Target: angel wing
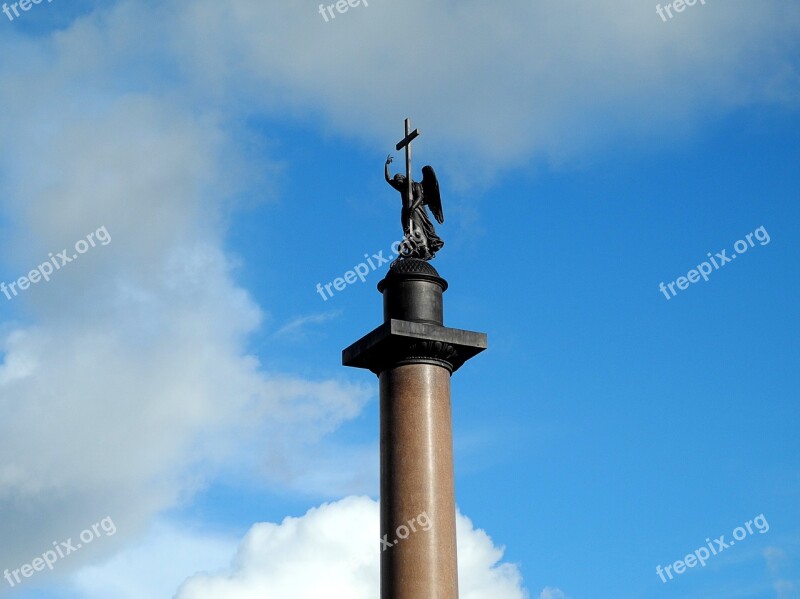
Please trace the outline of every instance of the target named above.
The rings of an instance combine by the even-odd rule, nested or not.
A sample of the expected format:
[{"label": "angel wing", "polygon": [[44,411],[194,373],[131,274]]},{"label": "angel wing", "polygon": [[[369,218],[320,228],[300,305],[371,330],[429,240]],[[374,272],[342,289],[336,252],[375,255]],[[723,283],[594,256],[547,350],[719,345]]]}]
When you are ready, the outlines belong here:
[{"label": "angel wing", "polygon": [[438,181],[434,169],[429,165],[422,167],[423,177],[421,183],[423,188],[424,200],[439,224],[444,223],[444,217]]}]

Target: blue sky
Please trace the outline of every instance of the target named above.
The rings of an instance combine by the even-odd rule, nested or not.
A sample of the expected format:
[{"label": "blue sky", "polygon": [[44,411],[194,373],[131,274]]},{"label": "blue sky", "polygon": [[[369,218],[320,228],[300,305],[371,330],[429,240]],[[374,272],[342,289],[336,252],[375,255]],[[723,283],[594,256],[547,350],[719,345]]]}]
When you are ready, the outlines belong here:
[{"label": "blue sky", "polygon": [[[479,3],[371,1],[325,23],[313,3],[210,2],[52,2],[1,24],[2,72],[0,131],[0,214],[4,243],[0,281],[13,282],[55,253],[105,225],[112,238],[0,306],[0,569],[14,569],[110,515],[118,530],[14,588],[0,580],[0,596],[43,599],[311,597],[324,588],[341,597],[377,597],[378,384],[373,374],[341,367],[341,350],[379,324],[383,314],[377,286],[386,266],[324,301],[316,290],[399,239],[399,197],[383,180],[383,163],[401,137],[406,115],[423,133],[415,143],[415,168],[432,163],[440,177],[446,220],[438,229],[446,244],[432,264],[451,284],[445,295],[445,324],[489,333],[489,347],[453,378],[454,436],[463,597],[511,599],[791,598],[800,596],[800,468],[796,297],[798,284],[800,200],[800,8],[775,0],[697,4],[665,23],[643,2]],[[768,526],[664,584],[656,572],[761,515]],[[672,282],[763,226],[745,252],[667,301],[658,286]],[[406,50],[396,40],[412,25],[419,35]],[[296,574],[297,555],[309,576]]]}]

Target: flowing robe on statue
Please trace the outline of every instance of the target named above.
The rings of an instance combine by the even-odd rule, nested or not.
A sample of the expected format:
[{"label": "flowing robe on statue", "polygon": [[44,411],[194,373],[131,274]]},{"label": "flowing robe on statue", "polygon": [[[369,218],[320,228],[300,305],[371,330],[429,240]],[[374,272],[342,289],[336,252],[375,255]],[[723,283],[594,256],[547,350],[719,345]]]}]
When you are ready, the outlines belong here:
[{"label": "flowing robe on statue", "polygon": [[[418,248],[410,255],[423,259],[428,259],[443,247],[444,243],[437,234],[425,208],[427,205],[422,184],[417,182],[412,183],[413,204],[417,206],[413,211],[407,206],[406,195],[405,177],[398,175],[391,182],[392,186],[400,192],[403,200],[403,207],[401,211],[402,227],[407,239],[413,240]],[[414,231],[408,230],[410,223]]]}]

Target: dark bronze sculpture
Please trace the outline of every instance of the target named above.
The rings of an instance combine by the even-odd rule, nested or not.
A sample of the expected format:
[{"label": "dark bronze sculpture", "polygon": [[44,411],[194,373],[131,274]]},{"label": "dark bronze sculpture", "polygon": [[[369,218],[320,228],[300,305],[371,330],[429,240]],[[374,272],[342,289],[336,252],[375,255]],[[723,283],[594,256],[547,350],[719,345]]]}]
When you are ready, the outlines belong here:
[{"label": "dark bronze sculpture", "polygon": [[401,193],[402,200],[401,221],[405,238],[401,246],[401,258],[414,258],[430,261],[445,244],[437,235],[425,207],[428,207],[438,223],[442,224],[444,219],[438,181],[433,168],[429,165],[422,168],[422,182],[416,182],[411,179],[411,141],[419,135],[419,130],[410,131],[410,120],[405,119],[406,137],[395,146],[398,151],[405,148],[406,158],[406,175],[398,174],[391,178],[389,167],[393,160],[391,154],[387,159],[385,165],[385,179],[395,189]]}]

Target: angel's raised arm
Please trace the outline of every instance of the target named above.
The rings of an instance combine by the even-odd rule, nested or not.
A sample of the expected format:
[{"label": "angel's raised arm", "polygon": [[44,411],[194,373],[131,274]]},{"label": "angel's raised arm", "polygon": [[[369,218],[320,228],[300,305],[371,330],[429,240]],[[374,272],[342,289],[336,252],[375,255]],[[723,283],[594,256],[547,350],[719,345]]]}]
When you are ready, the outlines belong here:
[{"label": "angel's raised arm", "polygon": [[392,185],[392,179],[391,181],[389,166],[393,160],[393,158],[390,154],[387,158],[385,165],[385,178],[387,182],[391,185]]}]

